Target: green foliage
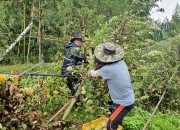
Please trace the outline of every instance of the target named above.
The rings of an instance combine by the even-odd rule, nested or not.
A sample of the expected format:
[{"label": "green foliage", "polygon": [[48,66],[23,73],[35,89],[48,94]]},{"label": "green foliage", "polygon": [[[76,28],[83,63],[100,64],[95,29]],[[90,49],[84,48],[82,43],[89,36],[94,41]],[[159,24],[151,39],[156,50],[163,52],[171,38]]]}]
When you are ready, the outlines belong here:
[{"label": "green foliage", "polygon": [[174,13],[172,17],[172,22],[174,22],[175,26],[176,24],[177,29],[180,21],[180,7],[178,3],[175,8]]},{"label": "green foliage", "polygon": [[[85,36],[89,37],[94,36],[96,30],[102,28],[107,21],[108,23],[110,19],[114,17],[119,16],[119,20],[129,12],[135,16],[147,17],[149,10],[154,6],[156,1],[145,2],[139,1],[129,2],[129,0],[115,0],[111,1],[107,0],[101,1],[97,0],[91,1],[78,0],[74,1],[65,0],[59,1],[54,1],[50,2],[45,0],[41,2],[42,12],[41,18],[42,22],[42,34],[43,38],[42,45],[42,51],[46,60],[51,62],[55,60],[53,56],[60,52],[64,53],[64,46],[62,45],[64,42],[68,42],[72,35],[76,33],[81,33]],[[3,1],[0,6],[1,12],[1,17],[0,23],[1,27],[0,34],[1,39],[0,42],[0,49],[1,53],[5,52],[5,51],[15,39],[30,22],[33,18],[33,26],[30,34],[34,36],[30,39],[25,37],[12,49],[10,54],[6,55],[2,63],[6,64],[9,63],[13,64],[21,62],[26,62],[27,50],[30,50],[29,62],[38,62],[38,45],[36,44],[37,40],[38,24],[38,1],[30,1],[24,0],[22,1],[15,2],[13,1]],[[116,25],[109,30],[112,34],[114,36],[109,38],[114,38],[120,26]],[[136,11],[141,10],[141,15]],[[114,27],[118,29],[113,32]],[[48,41],[44,39],[48,36]],[[94,40],[99,41],[100,38]],[[30,47],[28,47],[28,43],[30,43]],[[7,13],[9,15],[3,15]]]},{"label": "green foliage", "polygon": [[[172,38],[167,41],[162,41],[157,43],[152,40],[146,39],[152,37],[154,33],[153,33],[155,28],[150,23],[145,20],[142,22],[143,19],[137,18],[133,14],[126,18],[128,22],[121,16],[116,16],[114,17],[100,29],[96,31],[94,39],[97,41],[91,41],[94,43],[94,47],[104,41],[114,41],[120,44],[124,47],[125,51],[125,59],[129,66],[129,70],[130,70],[135,91],[137,104],[146,108],[147,109],[152,108],[148,106],[151,104],[156,105],[166,85],[172,86],[168,92],[165,100],[168,100],[168,104],[163,104],[160,108],[161,110],[166,111],[162,106],[166,105],[170,108],[174,108],[172,109],[177,111],[179,103],[179,97],[177,95],[178,90],[179,82],[176,77],[179,75],[178,71],[178,67],[179,57],[178,59],[179,51],[179,45],[178,41],[179,37]],[[169,95],[171,92],[175,94],[178,97],[170,100],[173,101],[169,104],[170,99]],[[125,41],[124,37],[128,37]],[[175,81],[176,83],[171,84]],[[172,70],[167,69],[171,68]],[[173,98],[173,95],[170,96]],[[121,32],[123,29],[123,33]]]},{"label": "green foliage", "polygon": [[158,41],[163,39],[167,39],[169,37],[173,37],[178,35],[180,31],[180,27],[179,29],[180,25],[179,23],[180,19],[180,8],[178,4],[177,4],[174,10],[174,12],[172,16],[172,20],[170,22],[168,19],[164,19],[162,22],[158,21],[156,21],[154,22],[157,27],[157,29],[154,36],[154,40]]},{"label": "green foliage", "polygon": [[[154,117],[148,128],[149,130],[172,129],[179,128],[179,121],[177,117],[166,113],[170,111],[179,113],[180,100],[179,89],[180,84],[179,79],[179,52],[180,48],[179,39],[179,7],[177,4],[172,21],[165,20],[161,23],[153,23],[147,19],[150,10],[158,0],[149,1],[139,0],[91,0],[87,1],[81,0],[69,1],[71,0],[51,1],[44,0],[42,3],[42,48],[45,62],[56,62],[56,64],[50,64],[38,67],[29,72],[42,73],[51,73],[60,74],[60,68],[62,65],[65,48],[64,43],[69,41],[74,33],[81,33],[89,38],[86,43],[82,47],[83,51],[91,55],[87,58],[89,64],[79,64],[76,68],[75,72],[79,74],[79,78],[83,81],[81,88],[81,94],[78,100],[77,107],[72,110],[68,119],[79,122],[87,122],[102,116],[107,116],[110,114],[108,105],[109,97],[107,88],[102,79],[95,79],[91,77],[87,77],[87,73],[90,69],[94,69],[94,57],[91,51],[96,46],[101,43],[106,41],[115,42],[121,45],[125,51],[125,60],[128,65],[131,74],[133,87],[134,87],[137,107],[132,110],[124,120],[124,129],[130,129],[137,130],[141,129],[149,117],[151,112],[159,100],[166,86],[169,86],[164,98],[158,109],[165,114],[158,112]],[[17,92],[23,95],[23,103],[17,100],[16,92],[14,95],[5,95],[9,92],[12,82],[4,82],[0,84],[0,97],[3,95],[11,97],[2,102],[3,106],[7,107],[11,98],[13,102],[9,104],[16,108],[10,109],[12,114],[6,117],[6,110],[0,114],[7,118],[1,118],[0,128],[11,128],[16,122],[16,127],[25,129],[38,127],[41,122],[45,122],[68,101],[71,95],[69,90],[66,85],[66,78],[54,77],[28,77],[22,76],[19,82]],[[0,54],[2,54],[11,44],[15,39],[30,22],[33,12],[33,26],[31,31],[31,35],[37,35],[38,29],[38,1],[32,1],[22,0],[20,1],[2,1],[0,7],[0,13],[1,17],[0,22]],[[1,71],[9,71],[18,70],[23,72],[35,64],[29,64],[25,65],[7,66],[7,64],[24,63],[27,54],[28,38],[23,38],[5,57],[1,63],[6,64],[6,66],[1,66]],[[30,39],[30,62],[34,63],[38,61],[38,53],[37,36]],[[25,114],[27,122],[24,122],[24,118],[13,119],[8,126],[7,120],[11,117],[17,117]],[[36,118],[41,116],[42,121]],[[68,124],[65,129],[68,129]]]},{"label": "green foliage", "polygon": [[[154,43],[154,45],[149,45],[146,47],[141,48],[143,49],[134,49],[134,53],[128,53],[128,49],[127,52],[127,61],[129,65],[130,63],[130,69],[132,77],[134,87],[138,88],[135,88],[136,98],[139,103],[138,104],[138,105],[142,104],[146,105],[144,107],[150,105],[148,104],[152,104],[154,105],[158,102],[159,98],[164,90],[165,86],[169,86],[169,88],[167,94],[164,99],[165,101],[162,103],[161,110],[166,111],[163,107],[164,106],[168,107],[169,108],[173,108],[173,110],[177,110],[178,109],[179,101],[179,93],[178,95],[179,87],[178,89],[179,83],[178,78],[177,78],[179,74],[178,68],[179,56],[178,58],[179,52],[179,45],[178,41],[179,37],[174,37],[176,38],[169,39],[169,41],[163,41],[158,43]],[[144,99],[140,101],[141,97],[144,97]],[[153,89],[157,90],[156,91],[155,93]],[[165,103],[168,101],[168,104]],[[174,95],[170,94],[174,93]],[[136,53],[136,55],[133,54]],[[176,96],[176,98],[173,97]],[[167,69],[170,68],[172,69]]]},{"label": "green foliage", "polygon": [[[179,117],[178,115],[174,115],[167,113],[163,114],[159,112],[155,112],[157,113],[155,114],[147,128],[147,130],[163,130],[167,129],[168,130],[175,129],[179,129],[180,127],[180,122]],[[137,130],[142,129],[149,118],[150,117],[150,113],[147,112],[138,107],[134,107],[136,108],[132,109],[130,113],[124,118],[123,123],[123,129],[126,130],[132,129],[133,130]]]},{"label": "green foliage", "polygon": [[[45,122],[69,100],[68,96],[70,95],[70,91],[68,90],[64,79],[55,77],[40,78],[40,77],[36,78],[28,77],[21,77],[19,84],[19,90],[23,95],[23,99],[27,99],[23,103],[24,107],[28,107],[29,114],[28,119],[36,121],[36,118],[33,118],[33,115],[38,113],[36,111],[34,114],[34,110],[41,110],[41,116],[42,122]],[[98,79],[94,79],[87,77],[85,77],[87,70],[93,68],[93,62],[90,62],[88,65],[84,64],[77,66],[77,71],[83,78],[83,83],[81,87],[84,92],[80,95],[78,103],[76,108],[74,108],[68,117],[68,119],[77,122],[83,122],[87,122],[93,120],[102,116],[107,116],[110,114],[108,108],[107,102],[109,101],[109,97],[105,86],[103,85],[105,81]],[[123,128],[128,130],[129,129],[141,129],[151,114],[139,108],[140,107],[135,107],[125,118],[123,124]],[[174,129],[179,127],[179,122],[177,117],[171,115],[165,114],[157,113],[154,117],[151,123],[148,127],[148,129],[164,129],[165,127]],[[145,105],[149,107],[152,101],[151,99],[139,95],[137,92],[143,88],[144,81],[134,82],[135,92],[138,105],[143,107]],[[48,67],[44,66],[36,69],[36,72],[44,71],[46,73],[53,72],[51,73],[57,72],[59,68],[57,64],[53,64]],[[30,127],[27,122],[22,124],[22,127]],[[91,54],[89,58],[88,56],[88,61],[92,61],[93,57]],[[30,124],[33,126],[38,126],[39,121],[34,124]],[[67,129],[71,126],[67,125],[64,129]],[[167,123],[164,125],[159,125],[163,122]],[[6,126],[5,121],[1,126]],[[164,108],[168,107],[168,104],[166,104]],[[171,103],[169,100],[165,102]],[[139,73],[135,73],[136,76]],[[168,122],[167,119],[171,119]],[[17,127],[21,127],[19,124]],[[171,95],[168,96],[172,97]],[[147,104],[144,103],[147,102]]]}]

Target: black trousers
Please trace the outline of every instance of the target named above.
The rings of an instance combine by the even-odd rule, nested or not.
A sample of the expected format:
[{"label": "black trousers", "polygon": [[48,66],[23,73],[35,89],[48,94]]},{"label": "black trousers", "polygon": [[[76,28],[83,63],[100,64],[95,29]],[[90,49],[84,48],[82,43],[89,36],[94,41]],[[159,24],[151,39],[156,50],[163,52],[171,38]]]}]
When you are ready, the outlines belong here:
[{"label": "black trousers", "polygon": [[113,104],[113,110],[110,116],[110,118],[107,124],[107,130],[117,130],[118,126],[118,125],[122,125],[122,121],[123,119],[132,108],[133,108],[134,104],[133,104],[129,106],[125,106],[117,104]]},{"label": "black trousers", "polygon": [[67,78],[67,85],[70,90],[72,95],[75,95],[77,90],[77,88],[74,88],[74,84],[76,84],[80,81],[79,80],[78,78],[73,78],[69,77],[71,78]]}]

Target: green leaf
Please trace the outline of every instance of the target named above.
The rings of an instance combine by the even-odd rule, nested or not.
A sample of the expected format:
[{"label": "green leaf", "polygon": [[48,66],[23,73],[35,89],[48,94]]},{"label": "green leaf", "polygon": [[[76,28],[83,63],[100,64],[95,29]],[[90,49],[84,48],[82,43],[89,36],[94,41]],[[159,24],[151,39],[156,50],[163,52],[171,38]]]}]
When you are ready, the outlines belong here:
[{"label": "green leaf", "polygon": [[134,82],[133,84],[133,88],[136,90],[143,87],[143,83],[141,82]]},{"label": "green leaf", "polygon": [[0,129],[2,129],[2,127],[3,127],[1,123],[0,124]]},{"label": "green leaf", "polygon": [[26,129],[27,127],[27,125],[26,124],[22,124],[23,129]]},{"label": "green leaf", "polygon": [[32,123],[33,125],[37,123],[37,121],[33,121]]},{"label": "green leaf", "polygon": [[2,129],[0,130],[6,130],[6,127],[2,127]]}]

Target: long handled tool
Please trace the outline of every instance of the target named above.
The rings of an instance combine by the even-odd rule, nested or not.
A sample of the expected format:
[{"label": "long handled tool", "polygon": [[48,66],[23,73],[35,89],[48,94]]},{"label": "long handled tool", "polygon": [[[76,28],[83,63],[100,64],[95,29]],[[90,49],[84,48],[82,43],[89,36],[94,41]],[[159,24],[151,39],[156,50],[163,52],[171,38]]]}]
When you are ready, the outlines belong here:
[{"label": "long handled tool", "polygon": [[[24,73],[23,71],[23,75],[20,73],[21,75],[20,76],[36,76],[49,77],[47,76],[56,77],[64,77],[65,78],[66,77],[77,78],[77,77],[76,75],[68,75],[64,76],[66,75],[54,74],[50,74],[36,73],[26,73],[28,72]],[[5,74],[18,75],[16,73],[10,72],[0,72],[0,74]],[[80,78],[82,77],[78,77],[79,78]]]},{"label": "long handled tool", "polygon": [[20,76],[35,68],[39,66],[44,63],[43,61],[38,64],[23,72],[17,75]]}]

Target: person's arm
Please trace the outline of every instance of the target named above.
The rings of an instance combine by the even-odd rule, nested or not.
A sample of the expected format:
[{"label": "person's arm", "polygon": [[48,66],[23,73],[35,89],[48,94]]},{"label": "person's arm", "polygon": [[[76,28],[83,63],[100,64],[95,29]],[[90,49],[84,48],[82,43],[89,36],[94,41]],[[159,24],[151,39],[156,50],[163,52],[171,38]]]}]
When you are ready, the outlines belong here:
[{"label": "person's arm", "polygon": [[76,55],[74,58],[75,60],[80,61],[87,59],[86,58],[83,54],[82,56]]},{"label": "person's arm", "polygon": [[99,74],[98,70],[94,71],[95,70],[90,70],[90,75],[93,77],[101,77],[100,72]]},{"label": "person's arm", "polygon": [[71,51],[71,53],[76,61],[81,61],[86,59],[86,57],[85,56],[81,54],[81,52],[80,48],[73,48]]},{"label": "person's arm", "polygon": [[106,80],[111,79],[111,75],[110,71],[111,73],[110,68],[109,66],[105,66],[100,69],[96,70],[90,70],[89,74],[93,77],[101,77]]}]

